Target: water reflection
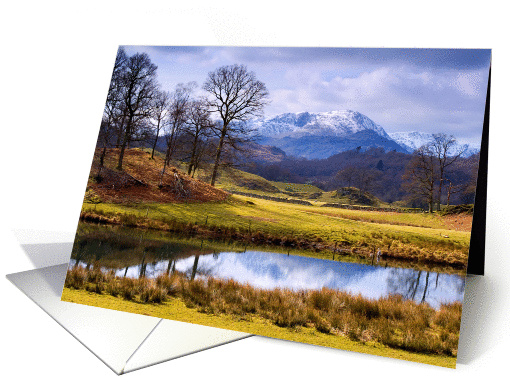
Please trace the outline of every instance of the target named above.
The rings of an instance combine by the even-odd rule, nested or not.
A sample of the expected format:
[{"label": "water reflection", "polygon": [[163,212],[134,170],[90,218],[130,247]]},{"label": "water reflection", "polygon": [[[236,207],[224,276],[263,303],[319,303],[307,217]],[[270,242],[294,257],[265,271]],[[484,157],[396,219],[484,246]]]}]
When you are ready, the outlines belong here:
[{"label": "water reflection", "polygon": [[197,268],[200,274],[204,274],[223,279],[233,279],[242,283],[248,283],[253,286],[266,289],[285,288],[296,290],[329,288],[360,294],[368,298],[378,298],[392,294],[399,294],[408,299],[412,299],[417,302],[426,302],[437,309],[443,303],[462,301],[464,293],[464,277],[432,272],[418,271],[411,269],[387,268],[351,263],[346,263],[296,256],[289,256],[282,254],[251,251],[243,253],[226,252],[213,255],[200,256],[200,262],[196,264],[196,258],[192,259],[188,258],[177,261],[175,269],[188,274],[190,268]]},{"label": "water reflection", "polygon": [[197,252],[184,258],[171,257],[163,260],[143,261],[139,264],[115,270],[118,276],[137,277],[152,277],[177,271],[185,274],[190,279],[209,276],[224,279],[231,279],[263,289],[284,288],[295,290],[316,290],[324,287],[363,295],[368,298],[378,298],[393,294],[400,294],[406,299],[411,299],[419,303],[426,302],[436,309],[442,304],[462,300],[464,292],[464,277],[410,269],[388,268],[352,263],[347,263],[274,253],[254,251],[245,252],[220,252],[201,254]]},{"label": "water reflection", "polygon": [[440,304],[463,300],[465,277],[454,275],[408,269],[374,266],[355,263],[348,263],[275,253],[252,251],[239,252],[231,251],[219,251],[212,243],[196,240],[186,240],[182,238],[136,230],[101,227],[80,223],[72,255],[70,267],[78,265],[88,268],[97,263],[103,268],[115,270],[117,276],[136,278],[145,277],[152,278],[162,274],[170,274],[177,271],[183,273],[190,279],[211,276],[224,279],[231,279],[264,289],[285,288],[296,290],[316,290],[324,287],[363,295],[368,298],[379,298],[393,293],[418,302],[426,302],[437,309]]}]

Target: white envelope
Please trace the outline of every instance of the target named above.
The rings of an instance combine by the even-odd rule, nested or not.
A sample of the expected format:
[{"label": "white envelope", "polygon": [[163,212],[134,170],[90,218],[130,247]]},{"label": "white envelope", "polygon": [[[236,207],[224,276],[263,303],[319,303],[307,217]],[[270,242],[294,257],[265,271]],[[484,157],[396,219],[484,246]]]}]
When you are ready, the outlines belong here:
[{"label": "white envelope", "polygon": [[[8,279],[112,370],[118,374],[122,374],[172,359],[251,336],[249,334],[129,313],[64,302],[60,300],[67,269],[67,263],[7,275]],[[52,244],[30,244],[22,246],[27,255],[37,267],[65,258],[69,259],[73,243],[54,243]]]}]

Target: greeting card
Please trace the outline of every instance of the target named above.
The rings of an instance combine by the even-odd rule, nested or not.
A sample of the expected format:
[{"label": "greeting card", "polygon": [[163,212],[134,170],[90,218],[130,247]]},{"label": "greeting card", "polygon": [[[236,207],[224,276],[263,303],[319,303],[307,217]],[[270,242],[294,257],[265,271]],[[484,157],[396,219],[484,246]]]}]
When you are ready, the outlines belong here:
[{"label": "greeting card", "polygon": [[117,52],[62,297],[64,301],[323,346],[455,368],[466,273],[483,274],[490,76],[490,50],[442,49],[287,48],[121,46]]}]

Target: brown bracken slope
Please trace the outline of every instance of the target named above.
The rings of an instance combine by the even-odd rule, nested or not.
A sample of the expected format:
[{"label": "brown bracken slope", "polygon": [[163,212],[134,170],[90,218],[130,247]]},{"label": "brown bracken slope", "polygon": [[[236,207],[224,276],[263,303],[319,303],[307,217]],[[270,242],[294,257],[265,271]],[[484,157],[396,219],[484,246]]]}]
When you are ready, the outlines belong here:
[{"label": "brown bracken slope", "polygon": [[159,156],[155,156],[155,159],[150,159],[150,153],[138,148],[132,148],[125,151],[123,166],[123,171],[118,171],[116,167],[120,149],[107,149],[104,165],[98,177],[100,151],[96,149],[88,183],[88,190],[92,190],[102,201],[119,203],[138,202],[157,202],[161,203],[176,202],[205,202],[225,200],[229,194],[183,173],[174,167],[167,165],[161,186],[160,185],[161,174],[163,167],[163,159]]}]

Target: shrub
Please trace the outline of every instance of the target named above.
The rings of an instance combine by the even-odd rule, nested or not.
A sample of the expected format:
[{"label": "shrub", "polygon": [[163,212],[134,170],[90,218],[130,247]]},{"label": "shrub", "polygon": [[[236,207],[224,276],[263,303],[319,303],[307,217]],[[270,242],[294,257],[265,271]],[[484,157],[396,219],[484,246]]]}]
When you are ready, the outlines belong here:
[{"label": "shrub", "polygon": [[100,294],[106,289],[106,287],[104,283],[100,281],[94,284],[87,284],[85,289],[90,292]]},{"label": "shrub", "polygon": [[123,225],[130,227],[136,227],[138,219],[136,215],[132,214],[121,214],[120,217],[120,223]]}]

